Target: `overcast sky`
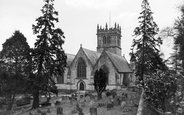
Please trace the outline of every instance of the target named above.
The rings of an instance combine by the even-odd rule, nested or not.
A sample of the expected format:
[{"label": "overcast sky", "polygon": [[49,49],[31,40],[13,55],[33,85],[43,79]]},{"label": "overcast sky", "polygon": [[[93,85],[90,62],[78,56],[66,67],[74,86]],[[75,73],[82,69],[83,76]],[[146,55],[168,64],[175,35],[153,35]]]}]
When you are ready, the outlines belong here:
[{"label": "overcast sky", "polygon": [[[66,38],[65,43],[63,47],[66,53],[76,54],[80,47],[80,44],[82,44],[82,47],[96,51],[97,41],[96,32],[97,28],[97,24],[102,25],[102,27],[105,27],[106,21],[109,25],[109,12],[111,12],[111,26],[114,26],[115,22],[120,24],[122,31],[122,38],[121,42],[122,46],[122,54],[124,54],[128,61],[129,59],[129,54],[132,42],[133,36],[133,31],[138,24],[138,18],[141,11],[141,4],[142,0],[55,0],[54,5],[55,9],[59,12],[59,23],[56,24],[56,26],[62,29]],[[4,43],[6,39],[10,38],[13,34],[16,29],[23,33],[31,47],[34,47],[34,43],[37,35],[33,35],[32,24],[36,24],[35,19],[42,15],[40,10],[44,4],[43,0],[0,0],[0,44]],[[154,20],[157,24],[161,30],[163,27],[170,26],[174,23],[174,21],[180,13],[177,7],[181,4],[184,3],[183,0],[147,0],[150,4],[151,9],[153,13]],[[168,52],[168,47],[163,48],[163,52]],[[0,45],[0,50],[2,50],[2,45]]]}]

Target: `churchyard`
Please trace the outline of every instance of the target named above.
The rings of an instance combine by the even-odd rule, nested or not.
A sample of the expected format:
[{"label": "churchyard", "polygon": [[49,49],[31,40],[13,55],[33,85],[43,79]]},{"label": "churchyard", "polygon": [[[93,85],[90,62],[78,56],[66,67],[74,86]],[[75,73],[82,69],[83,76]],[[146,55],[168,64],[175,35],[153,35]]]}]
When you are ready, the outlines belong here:
[{"label": "churchyard", "polygon": [[30,108],[20,109],[22,110],[16,111],[15,110],[14,115],[136,115],[139,101],[140,97],[140,91],[139,89],[135,90],[129,89],[122,89],[118,90],[108,91],[102,94],[103,99],[98,100],[96,95],[97,94],[93,93],[86,95],[79,94],[77,95],[73,95],[73,99],[68,96],[61,95],[57,97],[52,98],[50,102],[51,102],[51,105],[47,106],[43,106],[39,108],[34,110],[30,110]]}]

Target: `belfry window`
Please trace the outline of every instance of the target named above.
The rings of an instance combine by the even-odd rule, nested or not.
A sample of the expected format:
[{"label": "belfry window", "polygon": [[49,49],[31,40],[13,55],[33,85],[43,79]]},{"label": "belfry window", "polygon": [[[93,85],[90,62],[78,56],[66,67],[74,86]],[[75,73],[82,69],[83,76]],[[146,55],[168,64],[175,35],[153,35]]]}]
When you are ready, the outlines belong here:
[{"label": "belfry window", "polygon": [[107,38],[107,43],[110,44],[111,42],[111,37],[109,35]]},{"label": "belfry window", "polygon": [[77,77],[80,78],[86,78],[86,65],[84,59],[80,58],[79,57],[77,68]]},{"label": "belfry window", "polygon": [[106,40],[107,42],[105,35],[103,38],[103,44],[106,44]]}]

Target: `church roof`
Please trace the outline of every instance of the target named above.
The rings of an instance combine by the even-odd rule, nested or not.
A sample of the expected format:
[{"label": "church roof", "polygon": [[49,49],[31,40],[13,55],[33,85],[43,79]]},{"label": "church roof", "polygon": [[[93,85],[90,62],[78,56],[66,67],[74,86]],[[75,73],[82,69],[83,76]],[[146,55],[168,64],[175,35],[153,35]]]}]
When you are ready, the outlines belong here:
[{"label": "church roof", "polygon": [[123,73],[128,72],[128,73],[133,72],[128,63],[124,56],[120,56],[109,52],[107,50],[106,52],[107,54],[110,59],[116,68],[117,68],[118,72],[122,73],[121,72]]},{"label": "church roof", "polygon": [[93,66],[94,66],[101,54],[101,53],[96,52],[88,49],[82,48],[88,58]]},{"label": "church roof", "polygon": [[69,66],[72,62],[75,57],[75,55],[66,53],[67,57],[67,66]]}]

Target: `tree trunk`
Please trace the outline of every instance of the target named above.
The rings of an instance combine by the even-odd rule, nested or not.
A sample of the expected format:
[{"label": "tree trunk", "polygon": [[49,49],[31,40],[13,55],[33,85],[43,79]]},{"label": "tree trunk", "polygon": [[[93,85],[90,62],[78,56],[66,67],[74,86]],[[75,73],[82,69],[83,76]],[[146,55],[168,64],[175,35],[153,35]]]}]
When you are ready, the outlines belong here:
[{"label": "tree trunk", "polygon": [[102,92],[98,92],[98,100],[101,99],[102,99]]},{"label": "tree trunk", "polygon": [[143,115],[144,103],[144,96],[143,98],[144,94],[144,89],[142,89],[142,91],[140,99],[138,108],[137,113],[137,115]]},{"label": "tree trunk", "polygon": [[32,109],[40,108],[39,107],[39,90],[37,89],[36,88],[33,92],[33,100]]}]

